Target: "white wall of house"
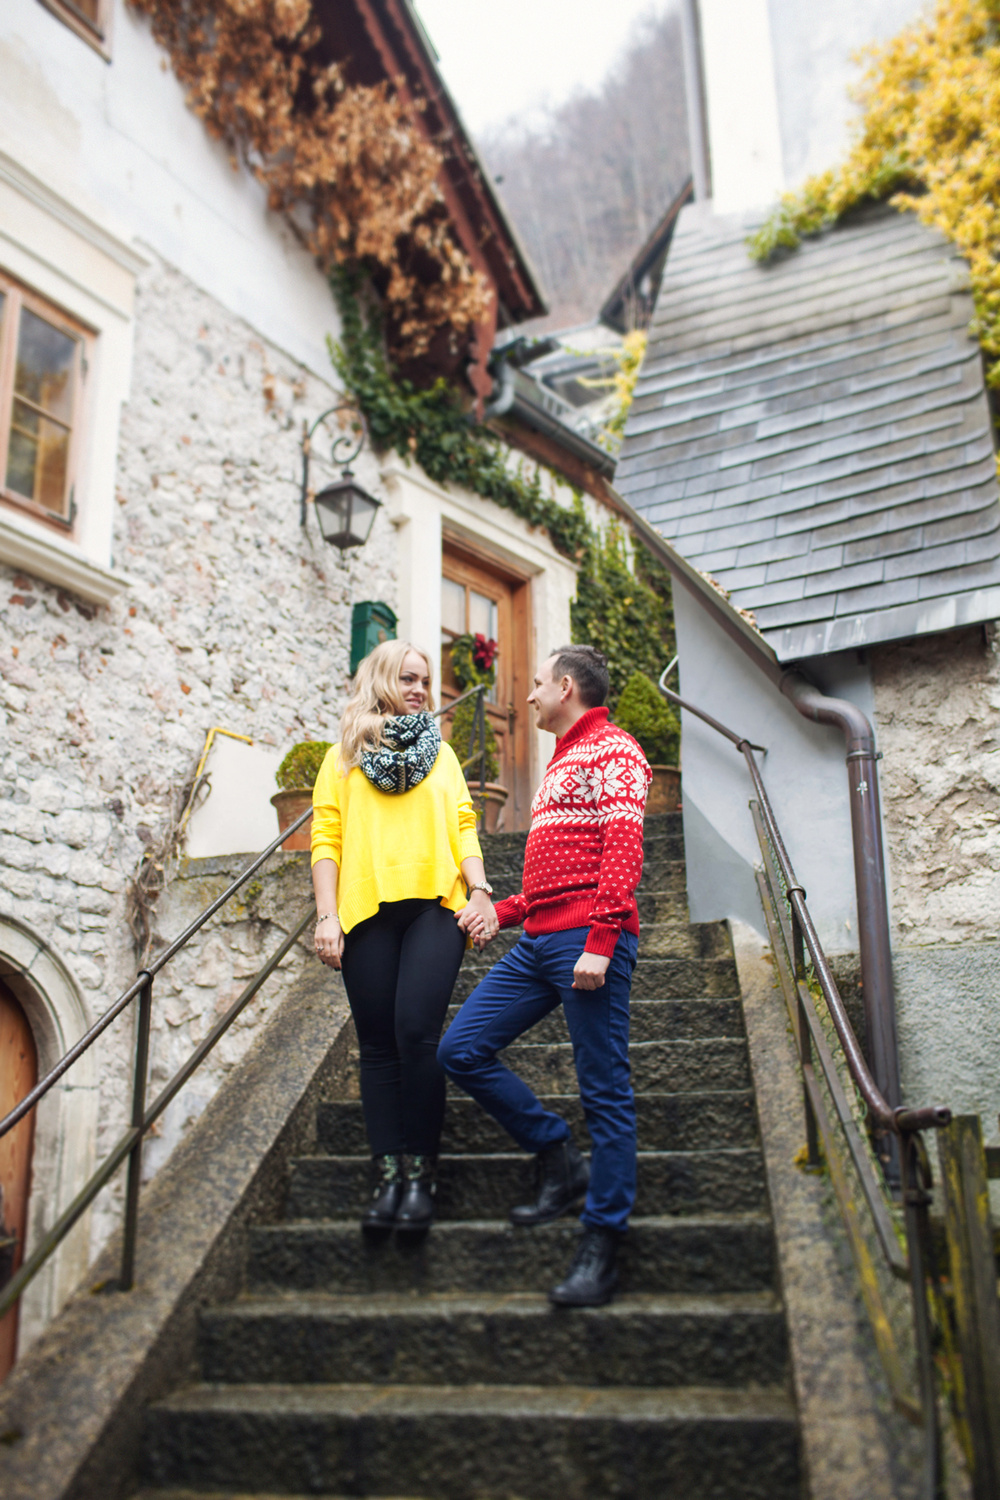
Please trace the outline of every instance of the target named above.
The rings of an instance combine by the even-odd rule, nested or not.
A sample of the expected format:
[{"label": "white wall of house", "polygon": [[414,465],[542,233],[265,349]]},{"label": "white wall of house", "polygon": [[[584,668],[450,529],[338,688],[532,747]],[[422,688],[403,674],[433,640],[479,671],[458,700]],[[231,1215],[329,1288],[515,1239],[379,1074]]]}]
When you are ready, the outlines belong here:
[{"label": "white wall of house", "polygon": [[81,210],[152,250],[315,374],[328,374],[325,336],[337,326],[327,282],[285,224],[267,211],[265,191],[244,169],[234,170],[225,146],[211,138],[200,119],[190,110],[164,50],[153,40],[149,23],[116,0],[111,28],[111,59],[109,63],[36,0],[7,0],[0,29],[0,96],[6,101],[0,128],[1,146]]},{"label": "white wall of house", "polygon": [[85,382],[81,460],[75,487],[78,520],[65,537],[32,517],[6,510],[0,518],[0,559],[32,571],[95,603],[104,604],[128,583],[112,554],[114,463],[121,406],[128,395],[136,275],[151,258],[167,263],[249,325],[263,340],[321,379],[332,379],[325,338],[338,332],[338,317],[327,282],[282,220],[267,211],[264,189],[243,169],[235,170],[224,147],[212,138],[187,104],[164,51],[153,40],[149,25],[115,0],[109,62],[37,0],[11,0],[0,18],[0,93],[5,105],[0,123],[0,267],[78,319],[96,335],[92,367]]},{"label": "white wall of house", "polygon": [[849,93],[862,75],[854,54],[871,44],[887,40],[921,14],[921,5],[911,0],[769,0],[699,0],[714,209],[721,214],[765,209],[779,193],[797,188],[806,176],[833,167],[845,151],[858,110]]},{"label": "white wall of house", "polygon": [[[766,748],[767,754],[757,759],[797,875],[807,890],[810,909],[825,948],[832,954],[857,950],[857,933],[852,841],[844,741],[837,731],[806,720],[680,585],[674,587],[674,603],[682,696],[740,734]],[[763,932],[763,917],[753,875],[761,855],[747,803],[755,793],[741,753],[714,730],[686,712],[682,717],[683,810],[690,917],[696,922],[738,917]],[[851,656],[826,660],[820,685],[830,694],[846,698],[871,715],[872,689],[865,669]]]}]

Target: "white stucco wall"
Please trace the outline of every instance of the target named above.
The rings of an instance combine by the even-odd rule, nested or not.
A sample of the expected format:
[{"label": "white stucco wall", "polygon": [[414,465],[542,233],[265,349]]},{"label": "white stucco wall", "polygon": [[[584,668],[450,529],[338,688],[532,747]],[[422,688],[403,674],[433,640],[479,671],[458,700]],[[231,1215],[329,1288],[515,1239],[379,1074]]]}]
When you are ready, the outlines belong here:
[{"label": "white stucco wall", "polygon": [[225,146],[212,139],[186,102],[164,51],[154,42],[148,23],[115,0],[110,64],[35,0],[7,0],[0,11],[0,147],[95,218],[154,251],[313,372],[326,375],[329,369],[324,336],[338,327],[326,281],[283,222],[267,212],[264,190],[243,169],[233,170]]},{"label": "white stucco wall", "polygon": [[854,54],[872,43],[889,39],[921,13],[918,0],[776,0],[699,0],[715,212],[722,214],[766,208],[780,192],[795,189],[806,176],[835,165],[847,146],[851,125],[858,112],[849,92],[862,75]]},{"label": "white stucco wall", "polygon": [[[837,731],[805,720],[681,586],[674,587],[674,603],[680,670],[680,694],[738,733],[767,748],[758,761],[795,870],[806,889],[809,906],[825,949],[832,954],[857,949],[852,843],[844,741]],[[763,933],[763,917],[752,874],[761,857],[748,805],[753,789],[742,755],[711,728],[687,713],[682,715],[683,808],[689,901],[693,922],[739,917]],[[866,671],[853,659],[832,658],[823,664],[822,688],[831,695],[845,697],[871,715],[872,696]]]}]

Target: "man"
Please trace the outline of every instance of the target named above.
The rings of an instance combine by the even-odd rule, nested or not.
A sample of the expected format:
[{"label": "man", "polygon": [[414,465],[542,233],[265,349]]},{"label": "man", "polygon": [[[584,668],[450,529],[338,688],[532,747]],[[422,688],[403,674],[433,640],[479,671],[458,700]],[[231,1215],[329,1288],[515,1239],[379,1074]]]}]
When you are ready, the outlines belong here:
[{"label": "man", "polygon": [[[581,1240],[566,1278],[548,1294],[560,1306],[598,1306],[610,1301],[617,1283],[616,1254],[635,1199],[636,1125],[628,1055],[629,995],[639,930],[635,893],[641,874],[643,818],[651,771],[637,742],[610,722],[605,704],[609,682],[606,659],[591,646],[561,647],[539,667],[529,699],[540,728],[556,735],[556,747],[533,803],[521,893],[496,904],[500,928],[524,923],[524,936],[473,991],[444,1037],[439,1054],[445,1070],[539,1161],[538,1201],[510,1212],[514,1225],[541,1225],[564,1215],[586,1194]],[[497,1054],[561,1003],[565,1011],[592,1148],[590,1174],[564,1118],[544,1108],[528,1085],[498,1060]]]}]

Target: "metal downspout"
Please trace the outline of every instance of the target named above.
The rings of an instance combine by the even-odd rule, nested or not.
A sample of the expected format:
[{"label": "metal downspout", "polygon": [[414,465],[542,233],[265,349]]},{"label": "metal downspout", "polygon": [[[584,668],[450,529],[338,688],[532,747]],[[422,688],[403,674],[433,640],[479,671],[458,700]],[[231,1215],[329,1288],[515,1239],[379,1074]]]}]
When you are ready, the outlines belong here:
[{"label": "metal downspout", "polygon": [[857,904],[859,950],[869,1058],[877,1085],[888,1103],[895,1107],[901,1103],[898,1051],[885,872],[874,732],[864,713],[849,701],[826,696],[796,671],[788,671],[780,680],[780,690],[805,718],[840,728],[846,741]]}]

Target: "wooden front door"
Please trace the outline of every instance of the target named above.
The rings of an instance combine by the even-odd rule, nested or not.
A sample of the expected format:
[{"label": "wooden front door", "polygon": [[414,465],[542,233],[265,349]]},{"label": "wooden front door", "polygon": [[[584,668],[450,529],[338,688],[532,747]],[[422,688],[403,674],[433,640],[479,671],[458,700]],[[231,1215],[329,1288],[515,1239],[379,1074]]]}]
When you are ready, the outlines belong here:
[{"label": "wooden front door", "polygon": [[[0,1140],[0,1282],[6,1282],[21,1264],[28,1218],[28,1202],[31,1184],[31,1162],[34,1128],[33,1113]],[[0,1119],[22,1100],[38,1080],[37,1053],[33,1036],[24,1011],[12,993],[0,981]],[[16,1357],[19,1308],[15,1305],[0,1321],[0,1381],[8,1374]],[[13,1238],[13,1246],[6,1244]]]},{"label": "wooden front door", "polygon": [[[494,686],[487,697],[486,711],[499,743],[500,781],[510,792],[502,826],[508,830],[527,826],[530,797],[530,744],[525,703],[530,675],[528,664],[528,581],[515,577],[483,557],[447,543],[442,556],[442,627],[441,704],[446,705],[459,695],[450,660],[450,647],[455,638],[465,633],[480,634],[499,643]],[[461,761],[468,756],[468,746],[455,747]],[[475,766],[468,768],[467,776],[476,779]],[[450,735],[449,720],[445,720],[445,735]]]}]

